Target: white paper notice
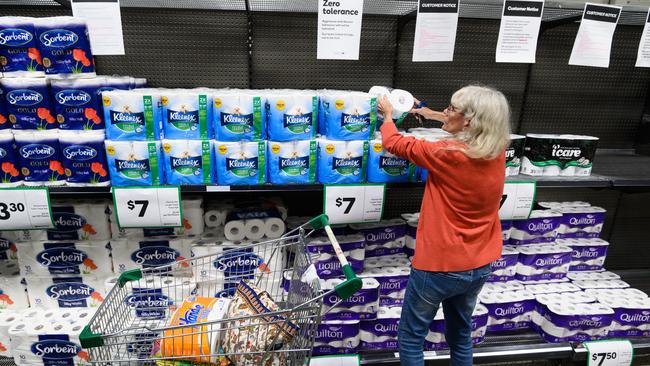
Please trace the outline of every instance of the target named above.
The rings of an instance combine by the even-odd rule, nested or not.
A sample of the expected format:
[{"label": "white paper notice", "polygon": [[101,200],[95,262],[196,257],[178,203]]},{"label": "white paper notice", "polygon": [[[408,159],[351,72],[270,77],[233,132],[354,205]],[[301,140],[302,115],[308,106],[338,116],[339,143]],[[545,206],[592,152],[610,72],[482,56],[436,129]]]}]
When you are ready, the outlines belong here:
[{"label": "white paper notice", "polygon": [[125,55],[119,0],[72,0],[72,7],[73,15],[86,20],[88,25],[89,35],[93,55]]},{"label": "white paper notice", "polygon": [[326,0],[318,0],[318,28],[317,51],[317,59],[359,60],[359,55],[360,37],[362,20],[363,6],[363,0],[338,0],[334,1]]},{"label": "white paper notice", "polygon": [[614,32],[619,19],[622,7],[606,5],[586,3],[582,19],[573,47],[569,62],[570,65],[601,67],[609,68],[612,41]]},{"label": "white paper notice", "polygon": [[530,1],[506,0],[504,3],[497,46],[496,57],[496,62],[525,63],[535,63],[535,59],[537,43],[543,11],[544,1]]},{"label": "white paper notice", "polygon": [[455,43],[458,20],[458,12],[459,0],[420,0],[418,6],[418,11],[416,21],[415,35],[412,62],[442,61],[453,61]]},{"label": "white paper notice", "polygon": [[650,67],[650,11],[647,16],[645,24],[640,42],[637,56],[636,67]]}]

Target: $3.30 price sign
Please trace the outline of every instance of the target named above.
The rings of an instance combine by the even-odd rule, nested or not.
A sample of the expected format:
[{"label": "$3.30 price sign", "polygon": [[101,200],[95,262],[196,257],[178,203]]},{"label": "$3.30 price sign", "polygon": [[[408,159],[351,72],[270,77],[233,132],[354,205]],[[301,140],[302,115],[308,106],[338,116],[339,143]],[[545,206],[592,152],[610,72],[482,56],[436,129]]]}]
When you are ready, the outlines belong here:
[{"label": "$3.30 price sign", "polygon": [[0,230],[37,229],[51,228],[53,226],[49,196],[49,192],[47,187],[25,187],[21,188],[8,188],[0,189]]},{"label": "$3.30 price sign", "polygon": [[117,187],[113,188],[114,203],[118,225],[123,228],[175,227],[182,227],[182,215],[180,195],[180,188],[176,186],[167,186],[163,187]]},{"label": "$3.30 price sign", "polygon": [[383,210],[385,191],[385,184],[368,184],[366,185],[326,185],[324,192],[324,213],[328,215],[330,224],[373,222],[381,220]]},{"label": "$3.30 price sign", "polygon": [[632,364],[633,356],[633,346],[629,340],[605,340],[601,341],[584,342],[583,344],[588,352],[588,356],[587,360],[588,366],[628,366]]}]

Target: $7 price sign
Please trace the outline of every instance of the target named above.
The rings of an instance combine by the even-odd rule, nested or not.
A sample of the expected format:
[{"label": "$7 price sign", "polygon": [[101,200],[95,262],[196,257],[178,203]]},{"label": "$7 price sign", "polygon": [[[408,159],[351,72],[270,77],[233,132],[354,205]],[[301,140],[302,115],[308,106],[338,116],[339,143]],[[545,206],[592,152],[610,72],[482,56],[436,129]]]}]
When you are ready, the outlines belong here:
[{"label": "$7 price sign", "polygon": [[385,184],[366,184],[364,185],[326,185],[324,191],[324,213],[328,215],[330,224],[374,222],[382,219],[385,191]]},{"label": "$7 price sign", "polygon": [[113,188],[114,203],[117,220],[119,226],[125,228],[173,227],[178,227],[182,225],[182,215],[180,195],[180,190],[178,186],[167,186],[163,187],[117,187]]}]

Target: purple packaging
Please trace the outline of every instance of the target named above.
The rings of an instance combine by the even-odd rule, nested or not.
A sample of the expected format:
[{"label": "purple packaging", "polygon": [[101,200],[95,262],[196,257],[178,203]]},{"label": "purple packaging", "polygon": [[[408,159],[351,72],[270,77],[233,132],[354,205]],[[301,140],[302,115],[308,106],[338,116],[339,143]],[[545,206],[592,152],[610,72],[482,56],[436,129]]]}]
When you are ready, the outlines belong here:
[{"label": "purple packaging", "polygon": [[518,262],[519,252],[515,247],[509,246],[503,246],[501,258],[491,263],[491,268],[492,272],[487,281],[490,282],[507,282],[515,279],[516,269]]},{"label": "purple packaging", "polygon": [[82,75],[85,77],[93,77],[96,75],[93,57],[90,45],[86,23],[83,19],[66,16],[59,17],[35,18],[34,22],[38,40],[38,46],[42,54],[42,59],[46,74],[50,75],[55,74],[65,74]]},{"label": "purple packaging", "polygon": [[47,81],[45,78],[2,78],[0,82],[4,90],[4,98],[6,111],[12,128],[16,130],[43,130],[58,129],[58,124],[55,117],[52,113],[50,98]]},{"label": "purple packaging", "polygon": [[7,77],[18,77],[22,76],[35,77],[39,77],[44,76],[44,70],[40,52],[37,46],[37,39],[33,19],[25,17],[0,17],[0,71]]},{"label": "purple packaging", "polygon": [[360,348],[366,350],[398,350],[398,331],[401,312],[401,307],[380,307],[376,319],[372,320],[363,320],[360,324]]},{"label": "purple packaging", "polygon": [[650,336],[650,298],[643,299],[619,297],[606,298],[602,295],[598,300],[605,305],[611,307],[614,311],[612,322],[608,335],[610,337],[645,337]]},{"label": "purple packaging", "polygon": [[502,233],[503,245],[509,245],[510,243],[511,233],[512,227],[513,225],[511,220],[501,220]]},{"label": "purple packaging", "polygon": [[519,247],[519,261],[515,278],[521,281],[532,281],[561,279],[566,277],[571,260],[572,251],[570,247],[559,245],[535,245],[533,246],[525,246]]},{"label": "purple packaging", "polygon": [[[441,350],[448,349],[449,346],[445,338],[445,327],[443,309],[440,307],[434,319],[429,328],[429,332],[425,340],[424,345],[424,350]],[[477,304],[472,315],[472,323],[471,332],[472,344],[476,345],[482,343],[484,339],[487,327],[488,319],[488,311],[486,307],[480,304]]]},{"label": "purple packaging", "polygon": [[[337,258],[333,247],[327,238],[315,238],[308,241],[307,250],[310,254],[315,265],[318,276],[323,279],[342,277],[343,275],[340,262]],[[365,249],[365,238],[361,235],[352,235],[348,236],[338,237],[338,239],[341,249],[355,273],[361,273],[364,267]]]},{"label": "purple packaging", "polygon": [[610,307],[597,303],[589,303],[567,304],[564,303],[560,304],[550,304],[546,305],[546,310],[542,320],[542,324],[538,326],[538,332],[546,341],[555,343],[559,342],[582,341],[601,339],[606,337],[613,318],[614,312]]},{"label": "purple packaging", "polygon": [[380,306],[388,306],[401,305],[403,302],[404,296],[410,273],[410,268],[404,267],[384,267],[380,268],[368,268],[358,276],[362,278],[373,278],[377,280],[379,284]]},{"label": "purple packaging", "polygon": [[510,245],[522,245],[554,242],[557,236],[557,232],[562,219],[562,214],[558,212],[550,210],[533,210],[528,220],[516,220],[512,222],[512,226],[510,240]]},{"label": "purple packaging", "polygon": [[558,229],[558,238],[598,238],[602,230],[605,219],[606,210],[602,208],[590,206],[588,207],[564,207],[556,209],[562,213],[562,218],[561,223]]},{"label": "purple packaging", "polygon": [[403,252],[406,229],[406,223],[401,219],[394,219],[392,220],[384,220],[377,223],[367,224],[350,225],[351,229],[365,236],[366,246],[365,258],[380,256],[393,255]]},{"label": "purple packaging", "polygon": [[360,341],[359,333],[360,329],[360,320],[358,316],[347,320],[323,320],[317,328],[313,350],[314,355],[342,354],[357,353],[359,347]]},{"label": "purple packaging", "polygon": [[488,322],[487,331],[502,331],[529,327],[531,323],[536,304],[534,295],[524,290],[522,291],[511,291],[479,294],[480,302],[488,309]]},{"label": "purple packaging", "polygon": [[609,243],[606,241],[599,238],[585,239],[587,238],[572,238],[568,239],[558,239],[556,243],[570,247],[573,251],[569,271],[598,271],[602,270],[606,259]]},{"label": "purple packaging", "polygon": [[[362,320],[375,319],[377,315],[377,311],[379,307],[379,283],[375,280],[371,278],[363,278],[363,287],[349,298],[343,300],[334,293],[323,298],[324,309],[328,309],[334,306],[323,318],[327,320],[348,320],[357,318]],[[326,291],[333,289],[337,285],[344,281],[341,279],[321,280],[321,288]]]}]

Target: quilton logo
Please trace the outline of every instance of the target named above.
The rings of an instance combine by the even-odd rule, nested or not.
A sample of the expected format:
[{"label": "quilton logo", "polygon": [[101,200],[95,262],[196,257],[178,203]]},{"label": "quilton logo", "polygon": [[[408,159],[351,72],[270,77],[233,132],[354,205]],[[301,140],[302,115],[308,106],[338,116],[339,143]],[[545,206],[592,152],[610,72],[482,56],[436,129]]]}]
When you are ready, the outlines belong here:
[{"label": "quilton logo", "polygon": [[46,290],[46,294],[51,298],[55,300],[70,301],[75,301],[84,300],[90,297],[95,290],[88,285],[81,283],[73,282],[68,283],[59,283],[49,286]]},{"label": "quilton logo", "polygon": [[64,248],[55,248],[47,249],[38,253],[36,257],[37,262],[47,267],[58,268],[74,267],[82,264],[89,256],[84,252],[74,248],[62,247]]},{"label": "quilton logo", "polygon": [[163,246],[150,246],[148,247],[141,248],[132,253],[131,258],[136,264],[153,267],[173,263],[180,254],[181,253],[172,248]]},{"label": "quilton logo", "polygon": [[6,99],[10,104],[20,106],[30,106],[38,104],[43,101],[43,95],[40,93],[33,90],[25,89],[17,89],[19,90],[14,90],[7,93]]},{"label": "quilton logo", "polygon": [[27,44],[33,40],[33,36],[32,33],[26,30],[18,28],[7,28],[0,31],[0,45],[8,46],[13,47],[22,46]]},{"label": "quilton logo", "polygon": [[64,90],[55,94],[55,98],[58,103],[62,105],[69,106],[81,106],[89,103],[92,99],[91,95],[84,91],[80,90]]},{"label": "quilton logo", "polygon": [[63,153],[66,158],[70,160],[80,161],[84,161],[92,159],[97,156],[97,151],[93,148],[87,146],[79,145],[71,145],[63,149]]},{"label": "quilton logo", "polygon": [[87,222],[85,218],[79,215],[71,213],[61,212],[54,212],[52,213],[55,226],[58,231],[74,231],[82,229]]},{"label": "quilton logo", "polygon": [[55,154],[55,149],[51,146],[40,144],[30,144],[20,148],[19,152],[22,157],[28,159],[45,159],[50,157]]},{"label": "quilton logo", "polygon": [[79,38],[76,33],[68,30],[62,29],[54,29],[45,32],[40,35],[40,40],[43,45],[47,47],[62,48],[68,47],[73,45],[77,42]]},{"label": "quilton logo", "polygon": [[31,350],[33,354],[44,359],[55,360],[66,360],[74,357],[82,350],[80,346],[74,343],[68,341],[51,339],[53,340],[45,340],[34,343],[31,347]]},{"label": "quilton logo", "polygon": [[213,263],[213,265],[217,270],[236,275],[252,273],[262,264],[264,263],[264,259],[253,253],[249,253],[241,251],[231,251],[217,258]]}]

